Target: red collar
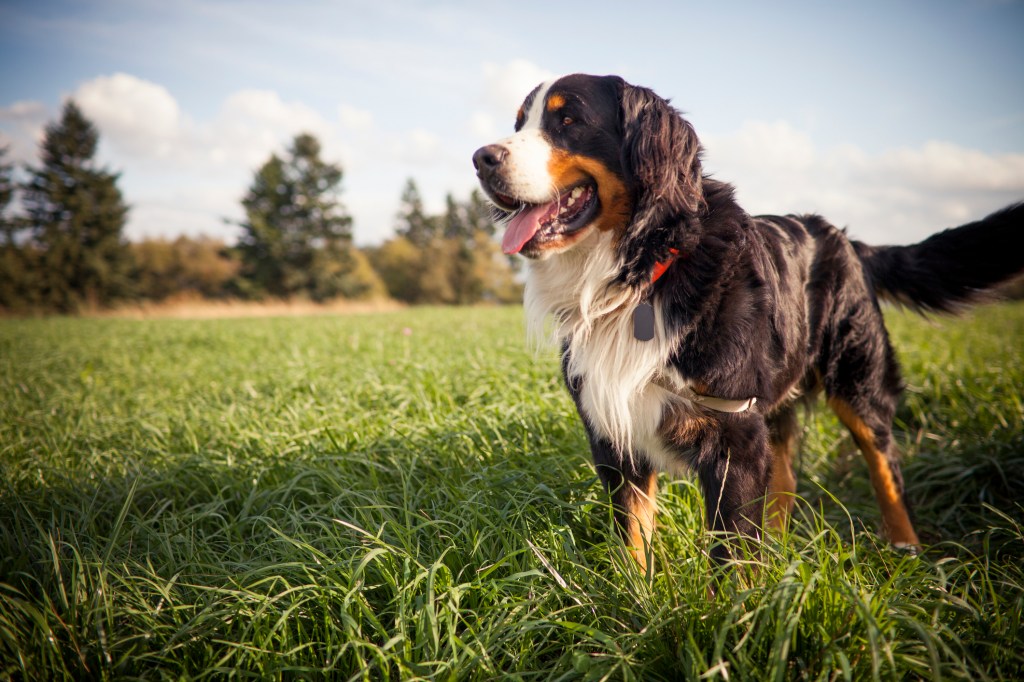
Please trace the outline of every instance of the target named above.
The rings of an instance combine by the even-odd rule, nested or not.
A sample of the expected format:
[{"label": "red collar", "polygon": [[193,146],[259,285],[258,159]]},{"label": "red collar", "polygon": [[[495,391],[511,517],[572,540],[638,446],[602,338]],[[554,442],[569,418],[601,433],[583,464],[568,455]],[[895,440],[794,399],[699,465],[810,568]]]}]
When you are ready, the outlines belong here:
[{"label": "red collar", "polygon": [[679,250],[674,248],[670,248],[669,251],[671,255],[667,260],[657,262],[654,266],[651,279],[651,286],[655,283],[680,256]]}]

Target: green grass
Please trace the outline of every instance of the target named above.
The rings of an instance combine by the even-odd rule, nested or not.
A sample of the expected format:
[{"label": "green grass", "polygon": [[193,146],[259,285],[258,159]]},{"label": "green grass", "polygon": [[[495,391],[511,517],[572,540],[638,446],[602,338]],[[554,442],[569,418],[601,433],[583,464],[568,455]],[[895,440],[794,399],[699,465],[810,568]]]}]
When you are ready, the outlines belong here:
[{"label": "green grass", "polygon": [[521,309],[421,309],[377,315],[213,321],[52,319],[0,323],[0,679],[339,678],[554,679],[1011,679],[1024,677],[1024,405],[1024,303],[983,307],[963,319],[929,321],[894,311],[888,316],[910,388],[896,422],[919,531],[931,548],[917,558],[889,550],[874,532],[878,517],[863,464],[833,418],[819,410],[805,427],[797,518],[787,538],[766,542],[754,574],[737,571],[717,581],[707,559],[699,490],[691,479],[663,480],[655,551],[658,570],[650,581],[623,559],[577,417],[560,383],[555,354],[534,357],[525,347]]}]

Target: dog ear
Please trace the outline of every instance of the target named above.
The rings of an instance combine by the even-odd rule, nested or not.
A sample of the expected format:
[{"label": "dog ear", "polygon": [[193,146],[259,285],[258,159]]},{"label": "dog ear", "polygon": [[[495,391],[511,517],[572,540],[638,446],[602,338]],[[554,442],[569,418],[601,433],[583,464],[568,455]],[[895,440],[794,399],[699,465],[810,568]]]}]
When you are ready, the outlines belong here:
[{"label": "dog ear", "polygon": [[623,279],[632,285],[647,281],[655,262],[665,257],[669,248],[680,248],[688,236],[695,239],[699,213],[704,205],[700,142],[692,127],[673,106],[649,89],[624,83],[621,98],[621,116],[623,134],[622,165],[627,182],[633,189],[633,220],[620,245],[624,262]]},{"label": "dog ear", "polygon": [[628,178],[639,191],[640,204],[658,202],[671,212],[685,211],[696,213],[703,202],[701,165],[700,160],[701,147],[697,136],[691,125],[668,102],[649,89],[625,84],[622,95],[621,108],[624,138],[623,151],[623,165]]}]

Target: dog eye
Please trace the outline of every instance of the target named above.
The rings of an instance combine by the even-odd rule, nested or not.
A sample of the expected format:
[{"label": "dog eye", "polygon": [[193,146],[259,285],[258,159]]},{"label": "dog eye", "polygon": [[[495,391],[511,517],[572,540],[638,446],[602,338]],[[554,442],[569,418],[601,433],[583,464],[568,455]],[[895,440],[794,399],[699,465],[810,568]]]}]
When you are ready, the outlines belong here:
[{"label": "dog eye", "polygon": [[570,116],[567,116],[563,117],[562,122],[561,122],[563,126],[569,126],[575,123],[575,119]]}]

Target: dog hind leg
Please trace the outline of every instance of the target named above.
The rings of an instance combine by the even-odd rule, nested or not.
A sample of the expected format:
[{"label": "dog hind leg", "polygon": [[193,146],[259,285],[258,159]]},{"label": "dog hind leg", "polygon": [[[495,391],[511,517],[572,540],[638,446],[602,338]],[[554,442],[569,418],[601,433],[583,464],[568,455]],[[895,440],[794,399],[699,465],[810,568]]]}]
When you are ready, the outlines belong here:
[{"label": "dog hind leg", "polygon": [[866,461],[872,486],[882,515],[883,533],[890,543],[897,547],[918,547],[919,540],[911,522],[905,498],[903,478],[900,470],[898,454],[891,438],[891,421],[882,422],[865,415],[865,409],[839,397],[831,396],[827,402],[852,435]]},{"label": "dog hind leg", "polygon": [[909,516],[897,449],[892,440],[892,422],[902,388],[902,382],[895,356],[884,328],[881,313],[877,307],[864,308],[847,315],[835,329],[845,332],[836,334],[831,345],[833,351],[823,366],[823,382],[829,405],[852,435],[866,461],[872,486],[881,512],[883,533],[892,545],[899,547],[915,547],[920,543]]}]

